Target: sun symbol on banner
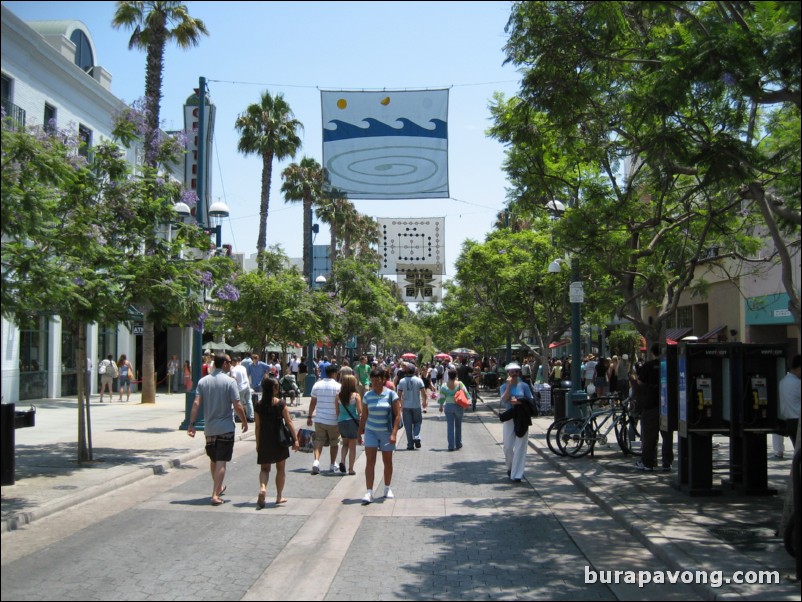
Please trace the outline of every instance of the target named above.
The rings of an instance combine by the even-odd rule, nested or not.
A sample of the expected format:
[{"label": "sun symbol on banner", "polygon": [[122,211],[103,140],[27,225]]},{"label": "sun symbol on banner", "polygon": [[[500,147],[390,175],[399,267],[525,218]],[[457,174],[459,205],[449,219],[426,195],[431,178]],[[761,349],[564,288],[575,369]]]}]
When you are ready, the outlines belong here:
[{"label": "sun symbol on banner", "polygon": [[417,299],[419,296],[424,299],[433,297],[434,291],[433,284],[435,280],[431,270],[417,270],[413,269],[407,271],[404,277],[404,281],[403,285],[405,289],[405,294],[407,297]]}]

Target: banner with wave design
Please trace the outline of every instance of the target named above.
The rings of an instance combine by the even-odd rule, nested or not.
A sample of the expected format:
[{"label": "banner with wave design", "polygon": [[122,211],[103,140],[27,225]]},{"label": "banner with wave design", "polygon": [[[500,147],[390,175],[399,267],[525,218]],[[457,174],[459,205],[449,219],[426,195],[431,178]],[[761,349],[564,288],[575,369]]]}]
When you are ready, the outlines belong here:
[{"label": "banner with wave design", "polygon": [[323,131],[323,165],[328,170],[331,185],[343,192],[351,199],[388,199],[445,198],[449,196],[448,184],[447,135],[448,89],[437,90],[364,92],[360,91],[321,91]]}]

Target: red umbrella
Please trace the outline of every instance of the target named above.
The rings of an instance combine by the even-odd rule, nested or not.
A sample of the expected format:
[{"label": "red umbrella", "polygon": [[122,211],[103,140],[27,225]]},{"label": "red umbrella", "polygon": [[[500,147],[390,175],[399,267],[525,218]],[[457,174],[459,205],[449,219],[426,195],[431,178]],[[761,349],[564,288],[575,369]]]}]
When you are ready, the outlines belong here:
[{"label": "red umbrella", "polygon": [[452,357],[449,354],[445,353],[439,353],[433,357],[435,357],[435,359],[443,361],[446,360],[452,361]]},{"label": "red umbrella", "polygon": [[413,360],[417,359],[417,355],[414,353],[409,352],[411,353],[404,353],[401,357],[402,359],[409,360]]}]

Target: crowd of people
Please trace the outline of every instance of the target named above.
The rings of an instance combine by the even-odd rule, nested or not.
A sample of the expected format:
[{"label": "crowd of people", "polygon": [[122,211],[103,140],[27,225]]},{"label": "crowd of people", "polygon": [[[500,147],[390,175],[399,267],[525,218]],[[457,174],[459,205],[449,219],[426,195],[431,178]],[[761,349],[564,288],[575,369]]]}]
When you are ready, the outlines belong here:
[{"label": "crowd of people", "polygon": [[[448,451],[462,449],[462,420],[465,409],[455,402],[455,393],[461,390],[476,401],[478,383],[481,379],[481,364],[470,365],[465,357],[453,365],[450,360],[417,366],[412,362],[382,360],[379,356],[370,362],[363,355],[353,369],[345,359],[336,364],[324,356],[319,363],[294,355],[283,367],[277,355],[270,355],[265,362],[256,354],[243,358],[226,354],[208,354],[203,355],[203,363],[189,422],[188,435],[196,435],[195,422],[200,409],[204,407],[206,445],[213,485],[211,499],[213,505],[223,504],[225,468],[233,456],[236,422],[241,422],[243,434],[254,422],[260,488],[256,507],[265,508],[269,476],[275,464],[276,505],[284,504],[285,463],[291,450],[300,450],[300,436],[287,407],[299,402],[302,384],[309,373],[315,376],[307,414],[307,427],[314,432],[312,475],[320,474],[323,448],[329,447],[329,472],[355,476],[356,445],[364,445],[366,458],[364,505],[373,502],[376,461],[381,451],[385,499],[392,499],[393,456],[400,430],[404,430],[407,451],[422,449],[421,424],[430,404],[436,402],[440,413],[446,417]],[[170,367],[174,375],[178,370],[177,365]]]},{"label": "crowd of people", "polygon": [[[393,456],[402,427],[408,452],[422,449],[421,425],[429,404],[435,401],[446,420],[446,443],[449,452],[463,448],[462,423],[467,404],[461,402],[461,393],[475,405],[480,381],[488,376],[479,361],[470,366],[466,357],[452,365],[450,360],[416,366],[414,362],[372,360],[363,355],[353,369],[346,360],[336,363],[324,356],[319,364],[295,355],[284,367],[274,355],[263,362],[257,354],[244,358],[220,355],[204,357],[204,368],[190,417],[189,436],[195,437],[195,417],[204,403],[206,448],[213,480],[212,505],[223,504],[225,466],[233,454],[235,420],[239,420],[245,433],[249,423],[255,423],[260,490],[256,506],[264,508],[270,470],[275,463],[276,505],[284,504],[285,463],[291,449],[300,450],[299,436],[288,409],[302,396],[300,386],[307,374],[315,375],[305,426],[314,433],[312,475],[320,474],[324,446],[329,448],[330,473],[355,476],[356,446],[364,444],[366,460],[364,505],[373,503],[376,463],[381,451],[385,499],[392,499]],[[635,467],[645,471],[656,470],[659,432],[660,346],[653,345],[650,356],[631,363],[628,356],[596,359],[592,354],[584,358],[581,370],[584,391],[598,396],[617,391],[621,398],[634,398],[641,422],[642,454]],[[508,478],[515,483],[523,481],[531,420],[538,412],[536,385],[548,382],[557,387],[570,377],[570,360],[556,360],[536,369],[529,358],[507,364],[499,390],[503,428],[503,449]],[[799,356],[795,357],[781,388],[783,416],[790,425],[789,434],[793,440],[799,415]],[[672,433],[663,433],[662,470],[671,470],[673,446]],[[786,390],[795,392],[795,398],[788,402]]]}]

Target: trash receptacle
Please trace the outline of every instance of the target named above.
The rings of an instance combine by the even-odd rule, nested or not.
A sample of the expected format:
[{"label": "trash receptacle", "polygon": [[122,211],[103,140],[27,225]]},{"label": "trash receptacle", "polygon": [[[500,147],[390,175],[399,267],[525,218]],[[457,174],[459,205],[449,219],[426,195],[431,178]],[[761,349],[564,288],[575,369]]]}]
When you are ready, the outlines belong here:
[{"label": "trash receptacle", "polygon": [[553,407],[554,407],[554,420],[556,421],[566,417],[566,399],[569,389],[557,388],[553,388],[551,391]]},{"label": "trash receptacle", "polygon": [[0,409],[0,484],[4,485],[13,485],[15,481],[15,408],[15,403],[1,403]]}]

